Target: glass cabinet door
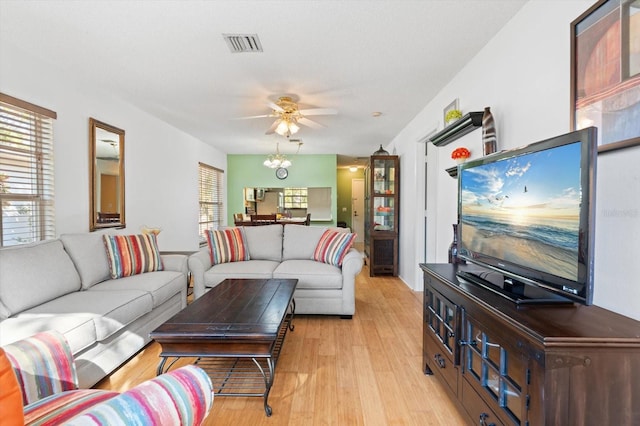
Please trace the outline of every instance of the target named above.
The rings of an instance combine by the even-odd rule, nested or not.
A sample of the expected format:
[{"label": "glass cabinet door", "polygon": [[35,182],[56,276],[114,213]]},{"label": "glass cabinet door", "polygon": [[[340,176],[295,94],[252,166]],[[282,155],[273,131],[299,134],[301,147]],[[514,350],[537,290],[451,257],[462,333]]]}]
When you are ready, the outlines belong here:
[{"label": "glass cabinet door", "polygon": [[494,338],[489,331],[473,320],[467,315],[464,321],[464,332],[466,339],[464,352],[465,362],[465,373],[470,376],[489,394],[516,425],[526,424],[527,408],[526,386],[528,385],[528,369],[522,354],[505,346]]},{"label": "glass cabinet door", "polygon": [[387,158],[383,157],[372,157],[372,177],[371,175],[373,191],[371,195],[372,199],[372,214],[373,222],[371,225],[375,231],[397,231],[397,211],[396,198],[396,157]]}]

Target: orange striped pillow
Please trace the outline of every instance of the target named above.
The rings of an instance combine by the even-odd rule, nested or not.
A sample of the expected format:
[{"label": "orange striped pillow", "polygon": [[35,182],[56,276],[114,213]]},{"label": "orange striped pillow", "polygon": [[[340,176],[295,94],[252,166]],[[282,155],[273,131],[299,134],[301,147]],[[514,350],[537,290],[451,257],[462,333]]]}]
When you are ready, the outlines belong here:
[{"label": "orange striped pillow", "polygon": [[108,256],[111,276],[114,279],[149,272],[163,270],[163,263],[157,245],[156,235],[152,234],[141,234],[137,235],[104,235],[104,241]]},{"label": "orange striped pillow", "polygon": [[213,231],[209,230],[205,231],[210,253],[211,262],[213,265],[223,263],[242,261],[249,260],[249,255],[246,242],[245,243],[244,234],[239,227],[223,230]]}]

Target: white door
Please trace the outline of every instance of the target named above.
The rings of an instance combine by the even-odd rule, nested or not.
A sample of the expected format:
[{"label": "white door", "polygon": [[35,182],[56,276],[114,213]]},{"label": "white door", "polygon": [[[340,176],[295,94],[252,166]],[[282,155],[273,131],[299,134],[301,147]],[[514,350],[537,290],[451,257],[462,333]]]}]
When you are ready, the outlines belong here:
[{"label": "white door", "polygon": [[364,240],[364,179],[352,179],[352,216],[351,220],[352,226],[352,231],[357,234],[355,242],[363,242]]}]

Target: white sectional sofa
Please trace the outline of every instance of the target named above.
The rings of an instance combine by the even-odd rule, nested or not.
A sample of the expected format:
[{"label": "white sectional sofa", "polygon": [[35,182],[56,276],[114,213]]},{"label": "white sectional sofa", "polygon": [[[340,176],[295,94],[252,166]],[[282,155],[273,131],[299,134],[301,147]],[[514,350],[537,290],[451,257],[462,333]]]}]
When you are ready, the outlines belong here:
[{"label": "white sectional sofa", "polygon": [[164,270],[115,279],[111,279],[108,258],[101,233],[63,235],[58,239],[26,245],[0,249],[0,345],[5,345],[47,330],[56,330],[62,333],[70,344],[76,363],[80,387],[90,387],[114,370],[148,343],[150,332],[186,306],[187,278],[187,255],[162,255]]},{"label": "white sectional sofa", "polygon": [[[209,248],[205,247],[188,258],[189,268],[193,278],[194,298],[200,297],[209,289],[214,287],[227,278],[298,278],[298,283],[294,296],[296,304],[296,314],[314,314],[337,315],[350,319],[355,312],[355,279],[363,267],[363,254],[353,248],[349,249],[340,267],[313,260],[314,250],[327,227],[277,224],[272,225],[242,227],[246,240],[250,259],[245,261],[212,264]],[[349,232],[348,228],[330,228],[340,232]]]}]

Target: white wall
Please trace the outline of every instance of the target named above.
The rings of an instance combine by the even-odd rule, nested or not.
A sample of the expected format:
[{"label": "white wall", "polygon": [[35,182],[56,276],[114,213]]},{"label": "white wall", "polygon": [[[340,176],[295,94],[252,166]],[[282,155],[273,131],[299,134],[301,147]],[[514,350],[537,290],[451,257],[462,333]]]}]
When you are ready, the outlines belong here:
[{"label": "white wall", "polygon": [[[482,111],[485,106],[490,106],[496,120],[499,150],[514,148],[570,131],[570,23],[593,4],[593,0],[532,0],[480,51],[394,140],[392,146],[401,157],[402,194],[401,199],[400,276],[414,290],[422,289],[422,274],[417,264],[423,260],[422,248],[424,243],[421,232],[405,224],[422,224],[424,183],[423,156],[415,154],[425,151],[419,141],[436,128],[442,129],[442,109],[457,97],[463,112]],[[598,161],[594,303],[633,318],[640,319],[640,264],[637,259],[640,249],[640,175],[636,165],[640,162],[640,146],[598,156]],[[449,155],[456,147],[465,146],[472,151],[472,158],[482,156],[481,131],[477,130],[440,149],[428,143],[428,214],[427,261],[432,262],[446,262],[448,247],[452,239],[452,224],[456,221],[457,183],[444,170],[454,164]]]},{"label": "white wall", "polygon": [[54,65],[45,64],[11,46],[0,51],[0,91],[4,93],[55,111],[58,117],[54,124],[55,186],[56,230],[57,234],[89,231],[89,116],[125,130],[125,162],[126,228],[117,233],[139,233],[142,225],[158,226],[163,229],[158,239],[161,250],[196,250],[198,246],[198,161],[226,170],[226,154],[221,152],[133,107],[129,104],[80,81],[70,79]]}]

